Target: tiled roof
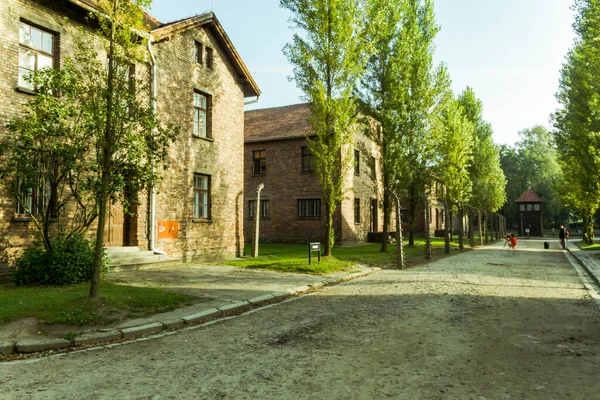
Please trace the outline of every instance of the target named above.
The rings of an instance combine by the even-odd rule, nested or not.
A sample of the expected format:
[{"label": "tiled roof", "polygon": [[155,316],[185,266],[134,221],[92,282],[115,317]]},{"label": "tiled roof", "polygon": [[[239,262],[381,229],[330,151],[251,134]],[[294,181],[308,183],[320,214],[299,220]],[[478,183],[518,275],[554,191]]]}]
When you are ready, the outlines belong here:
[{"label": "tiled roof", "polygon": [[539,197],[529,188],[522,194],[520,198],[515,201],[518,203],[525,202],[529,203],[536,202],[540,203],[545,202]]},{"label": "tiled roof", "polygon": [[245,112],[245,142],[251,142],[298,138],[314,135],[313,129],[309,122],[310,114],[310,109],[307,103],[271,108],[253,110]]}]

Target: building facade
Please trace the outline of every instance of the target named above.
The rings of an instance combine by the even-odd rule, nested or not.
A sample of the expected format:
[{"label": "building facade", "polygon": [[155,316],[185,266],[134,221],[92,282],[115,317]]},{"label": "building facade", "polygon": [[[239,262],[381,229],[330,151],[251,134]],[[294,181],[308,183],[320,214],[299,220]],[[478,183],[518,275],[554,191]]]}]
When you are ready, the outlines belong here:
[{"label": "building facade", "polygon": [[[314,157],[308,148],[307,137],[315,136],[309,122],[310,112],[308,104],[297,104],[289,106],[247,111],[245,115],[245,143],[244,166],[245,183],[244,198],[244,235],[249,242],[254,238],[254,219],[258,185],[264,184],[260,199],[260,241],[274,243],[294,243],[325,242],[326,211]],[[338,205],[334,218],[337,244],[357,243],[366,241],[369,232],[381,230],[383,215],[381,207],[382,190],[377,171],[378,152],[375,145],[355,126],[355,148],[343,150],[353,152],[355,165],[346,176],[346,197]]]},{"label": "building facade", "polygon": [[[243,224],[244,99],[261,95],[258,87],[214,14],[208,13],[169,23],[162,23],[147,14],[145,20],[151,41],[147,65],[135,66],[147,78],[156,98],[157,113],[159,121],[181,126],[181,135],[169,150],[169,166],[160,185],[153,194],[141,193],[139,205],[132,216],[124,215],[119,205],[112,205],[105,235],[106,246],[129,246],[166,252],[172,259],[191,260],[234,256],[241,253],[243,242]],[[7,135],[6,122],[22,114],[23,104],[32,98],[32,89],[23,77],[44,67],[60,68],[66,58],[74,55],[76,27],[82,26],[84,35],[95,35],[85,19],[95,8],[94,0],[3,0],[0,4],[0,33],[2,37],[0,67],[0,135]],[[3,252],[13,254],[31,244],[37,234],[27,215],[20,215],[15,201],[0,191],[0,236]]]}]

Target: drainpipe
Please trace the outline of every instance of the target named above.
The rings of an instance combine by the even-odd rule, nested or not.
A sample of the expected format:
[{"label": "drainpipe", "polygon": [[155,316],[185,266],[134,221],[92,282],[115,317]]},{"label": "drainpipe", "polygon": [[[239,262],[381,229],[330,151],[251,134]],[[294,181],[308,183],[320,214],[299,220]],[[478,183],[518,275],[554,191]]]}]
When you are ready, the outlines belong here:
[{"label": "drainpipe", "polygon": [[[155,248],[155,241],[156,211],[155,207],[156,197],[154,185],[150,188],[149,213],[149,218],[148,247],[150,251],[159,254],[166,255],[166,252]],[[157,110],[156,97],[157,73],[157,65],[155,56],[153,51],[152,44],[153,39],[151,34],[148,39],[147,46],[150,56],[152,65],[151,76],[151,89],[152,107],[155,115]],[[155,172],[154,160],[152,158],[152,172]]]},{"label": "drainpipe", "polygon": [[259,99],[259,96],[257,96],[256,99],[251,100],[247,101],[244,102],[244,106],[252,104],[258,103]]}]

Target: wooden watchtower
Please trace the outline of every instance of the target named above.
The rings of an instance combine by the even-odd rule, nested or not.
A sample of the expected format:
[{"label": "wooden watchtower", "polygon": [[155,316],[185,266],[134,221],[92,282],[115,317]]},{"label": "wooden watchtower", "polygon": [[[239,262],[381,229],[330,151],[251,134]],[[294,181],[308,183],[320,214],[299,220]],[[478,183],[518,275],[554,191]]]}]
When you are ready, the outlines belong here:
[{"label": "wooden watchtower", "polygon": [[542,203],[545,202],[529,188],[522,194],[520,198],[516,200],[517,206],[517,213],[519,220],[519,230],[520,236],[543,236],[542,232],[543,226],[543,216]]}]

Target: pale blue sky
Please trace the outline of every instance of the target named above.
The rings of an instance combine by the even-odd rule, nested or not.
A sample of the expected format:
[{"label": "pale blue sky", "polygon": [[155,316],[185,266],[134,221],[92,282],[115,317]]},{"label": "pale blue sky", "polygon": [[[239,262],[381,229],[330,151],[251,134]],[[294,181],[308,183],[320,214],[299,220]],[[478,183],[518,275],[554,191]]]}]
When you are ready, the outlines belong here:
[{"label": "pale blue sky", "polygon": [[[503,144],[514,144],[518,139],[517,131],[539,124],[549,127],[549,115],[558,106],[554,96],[557,89],[560,68],[574,37],[572,30],[573,13],[570,9],[573,0],[436,0],[435,4],[436,20],[441,29],[436,39],[436,62],[445,62],[453,82],[453,90],[457,93],[470,85],[484,104],[484,118],[492,124],[495,142]],[[262,91],[260,102],[251,108],[262,108],[299,103],[301,94],[288,78],[293,70],[280,50],[291,38],[293,33],[288,26],[289,13],[279,7],[279,0],[153,0],[151,14],[162,22],[166,22],[213,10]]]}]

